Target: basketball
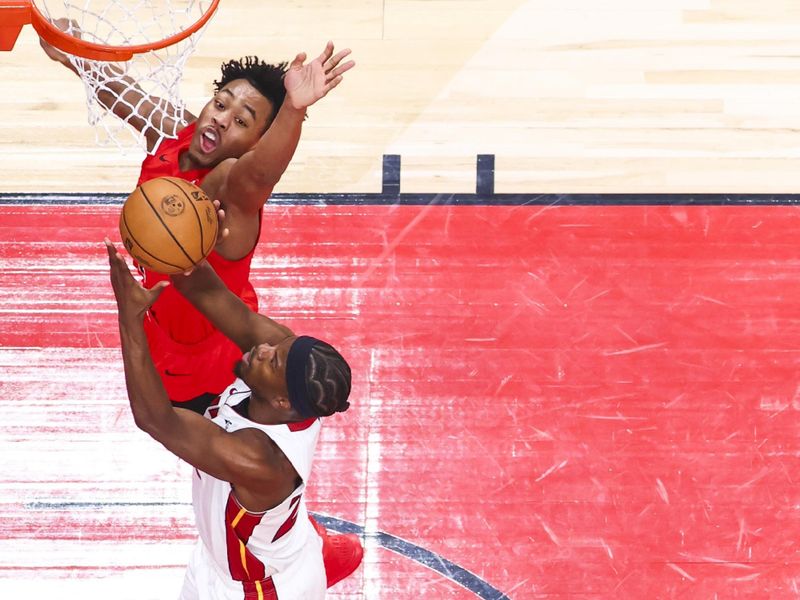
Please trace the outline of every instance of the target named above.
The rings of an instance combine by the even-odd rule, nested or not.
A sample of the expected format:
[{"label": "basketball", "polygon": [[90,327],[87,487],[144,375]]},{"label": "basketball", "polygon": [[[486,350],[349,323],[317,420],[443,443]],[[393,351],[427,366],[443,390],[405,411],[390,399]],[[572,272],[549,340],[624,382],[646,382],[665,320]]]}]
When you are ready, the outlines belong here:
[{"label": "basketball", "polygon": [[206,257],[213,249],[217,239],[218,229],[218,220],[213,203],[199,187],[187,181],[173,177],[160,177],[148,181],[137,187],[126,199],[121,212],[119,226],[122,242],[129,253],[139,264],[152,271],[164,274],[174,274],[188,270]]}]

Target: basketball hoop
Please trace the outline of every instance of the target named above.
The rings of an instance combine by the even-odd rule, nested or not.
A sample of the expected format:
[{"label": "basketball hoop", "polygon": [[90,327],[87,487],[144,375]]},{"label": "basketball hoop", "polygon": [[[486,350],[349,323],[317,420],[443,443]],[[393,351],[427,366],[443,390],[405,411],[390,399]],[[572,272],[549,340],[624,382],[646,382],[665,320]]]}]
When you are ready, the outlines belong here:
[{"label": "basketball hoop", "polygon": [[12,49],[23,26],[31,22],[31,8],[29,0],[0,0],[0,51],[7,51]]},{"label": "basketball hoop", "polygon": [[193,53],[204,27],[216,10],[220,0],[0,0],[0,50],[11,50],[22,27],[29,22],[43,41],[58,53],[82,79],[86,92],[89,123],[94,126],[98,143],[102,145],[112,143],[123,149],[135,144],[152,153],[163,138],[174,138],[185,123],[185,106],[178,90],[187,59]]},{"label": "basketball hoop", "polygon": [[[30,23],[43,40],[69,54],[92,60],[103,61],[128,61],[136,54],[162,49],[175,44],[194,34],[207,23],[216,10],[220,0],[210,0],[206,2],[155,2],[171,7],[162,11],[163,18],[172,17],[171,27],[177,25],[178,31],[159,39],[149,40],[132,38],[124,28],[128,23],[113,23],[108,15],[109,7],[117,8],[122,15],[137,21],[136,9],[125,9],[122,3],[112,1],[95,2],[95,13],[88,7],[92,2],[85,2],[83,7],[73,6],[66,0],[58,10],[49,8],[48,0],[0,0],[0,51],[12,49],[23,25]],[[121,43],[113,44],[103,41],[82,39],[55,26],[52,21],[60,17],[77,20],[83,32],[87,16],[98,22],[105,21],[111,31],[117,34]],[[196,19],[190,22],[176,22],[174,16],[181,13]]]}]

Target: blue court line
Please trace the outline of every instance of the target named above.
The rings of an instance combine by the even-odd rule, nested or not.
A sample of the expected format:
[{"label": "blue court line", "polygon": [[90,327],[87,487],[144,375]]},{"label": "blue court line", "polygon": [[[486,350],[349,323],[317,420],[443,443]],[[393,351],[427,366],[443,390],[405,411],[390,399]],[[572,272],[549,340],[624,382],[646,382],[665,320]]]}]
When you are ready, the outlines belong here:
[{"label": "blue court line", "polygon": [[[275,194],[270,197],[270,203],[280,205],[390,205],[515,206],[619,206],[680,205],[684,206],[751,205],[800,205],[800,194],[601,194],[579,193],[575,194],[529,193],[495,193],[495,154],[480,154],[476,155],[475,193],[432,193],[410,194],[401,192],[402,156],[394,153],[382,156],[382,185],[380,193],[325,193]],[[127,195],[122,193],[0,193],[0,205],[72,205],[121,205]]]},{"label": "blue court line", "polygon": [[369,537],[376,540],[383,547],[433,570],[475,594],[479,598],[487,600],[510,600],[506,595],[473,573],[431,551],[403,539],[384,532],[377,532],[373,534],[365,534],[363,527],[356,524],[333,517],[312,513],[315,519],[326,528],[341,533],[354,533],[363,537]]},{"label": "blue court line", "polygon": [[[582,194],[491,193],[483,194],[459,193],[305,193],[301,194],[277,193],[270,197],[269,204],[285,206],[306,205],[316,206],[339,205],[366,206],[399,205],[422,206],[433,205],[456,206],[660,206],[795,206],[800,205],[800,194]],[[7,193],[0,193],[0,205],[122,205],[127,194],[117,193]],[[482,187],[489,189],[488,183],[481,181]]]},{"label": "blue court line", "polygon": [[[380,546],[435,571],[484,600],[511,600],[508,596],[475,574],[431,551],[403,539],[384,532],[377,532],[373,534],[366,534],[363,527],[355,523],[330,516],[311,512],[312,516],[327,529],[341,533],[354,533],[363,538],[368,537],[377,541]],[[45,502],[36,501],[25,503],[24,507],[29,510],[96,509],[122,507],[146,507],[191,506],[191,503],[181,502]]]}]

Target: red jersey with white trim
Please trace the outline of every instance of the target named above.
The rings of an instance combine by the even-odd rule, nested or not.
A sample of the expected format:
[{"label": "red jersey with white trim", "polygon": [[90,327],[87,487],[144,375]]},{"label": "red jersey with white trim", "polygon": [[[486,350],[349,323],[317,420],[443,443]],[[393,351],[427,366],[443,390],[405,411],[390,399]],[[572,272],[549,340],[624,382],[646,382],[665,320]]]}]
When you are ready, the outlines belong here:
[{"label": "red jersey with white trim", "polygon": [[[232,372],[234,364],[241,356],[241,350],[217,331],[207,318],[196,309],[172,286],[168,286],[152,306],[144,322],[154,362],[171,400],[179,403],[207,393],[218,394],[234,379]],[[180,171],[179,158],[189,148],[196,124],[192,123],[180,131],[176,139],[164,139],[155,152],[143,161],[139,183],[161,176],[178,177],[199,185],[210,169]],[[228,260],[213,250],[207,260],[228,288],[243,300],[252,311],[258,312],[258,297],[249,279],[251,263],[261,232],[261,211],[259,211],[259,229],[255,244],[247,255],[237,260]],[[169,277],[146,269],[137,264],[142,277],[142,283],[148,289]]]},{"label": "red jersey with white trim", "polygon": [[303,493],[311,471],[314,454],[321,427],[319,418],[291,424],[266,425],[253,422],[241,414],[250,398],[250,389],[238,378],[220,397],[219,404],[208,409],[205,416],[229,432],[247,428],[259,429],[272,439],[291,463],[303,481],[280,505],[264,512],[250,512],[237,501],[230,483],[196,470],[193,479],[193,504],[200,538],[218,571],[236,581],[261,581],[271,577],[280,598],[310,598],[316,596],[308,591],[302,595],[282,594],[281,588],[296,590],[298,585],[309,585],[297,580],[298,568],[306,570],[305,580],[316,582],[313,589],[320,588],[324,597],[325,581],[320,540],[309,519]]}]

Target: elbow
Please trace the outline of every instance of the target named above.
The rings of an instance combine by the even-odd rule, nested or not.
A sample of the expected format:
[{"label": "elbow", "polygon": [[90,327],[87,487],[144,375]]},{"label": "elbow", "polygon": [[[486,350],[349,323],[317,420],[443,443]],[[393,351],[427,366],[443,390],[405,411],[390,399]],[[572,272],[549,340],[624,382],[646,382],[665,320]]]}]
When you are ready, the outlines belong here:
[{"label": "elbow", "polygon": [[262,164],[261,168],[254,169],[246,174],[247,179],[240,182],[241,187],[240,191],[237,195],[242,201],[239,205],[243,204],[260,209],[265,204],[284,172],[285,168],[277,168],[274,164],[266,165]]},{"label": "elbow", "polygon": [[[168,420],[161,416],[155,414],[150,411],[132,411],[133,419],[136,427],[146,433],[157,441],[161,441],[164,436],[164,425]],[[174,410],[170,406],[170,411]]]},{"label": "elbow", "polygon": [[283,176],[285,169],[270,168],[260,172],[254,173],[252,183],[254,188],[268,196]]},{"label": "elbow", "polygon": [[133,418],[134,422],[137,428],[150,435],[155,438],[154,432],[155,428],[152,420],[146,416],[136,412],[133,412]]}]

